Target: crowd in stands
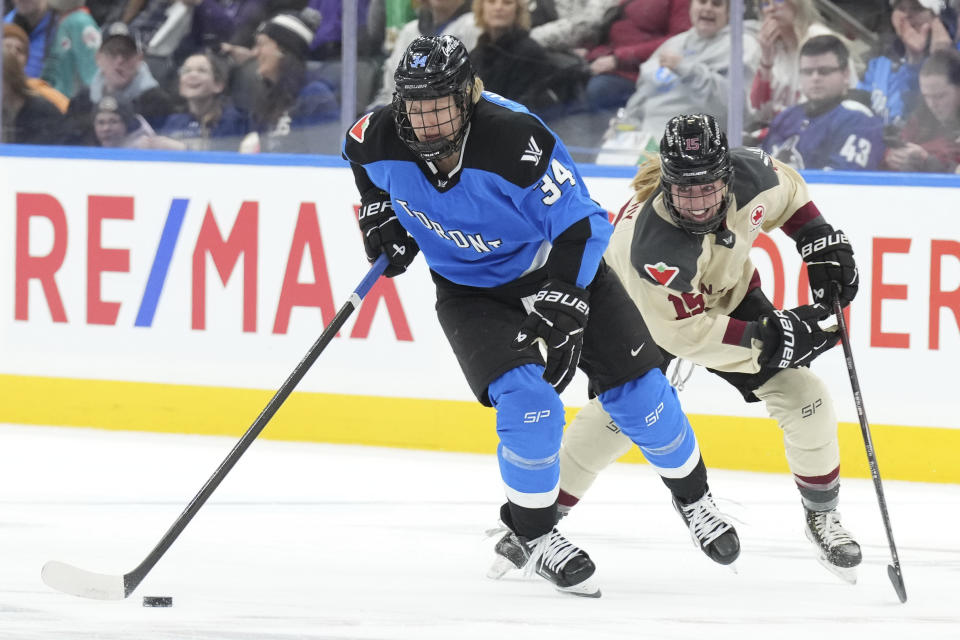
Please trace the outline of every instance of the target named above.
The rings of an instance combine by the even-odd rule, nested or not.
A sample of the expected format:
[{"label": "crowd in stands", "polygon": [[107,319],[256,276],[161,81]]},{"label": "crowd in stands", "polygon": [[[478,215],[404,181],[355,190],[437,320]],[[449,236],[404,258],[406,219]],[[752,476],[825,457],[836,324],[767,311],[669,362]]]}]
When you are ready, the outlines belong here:
[{"label": "crowd in stands", "polygon": [[[577,160],[630,165],[655,149],[666,120],[682,112],[707,112],[725,124],[731,91],[743,92],[745,141],[800,169],[960,172],[960,0],[833,0],[829,14],[814,0],[746,0],[742,47],[742,83],[730,83],[731,20],[729,0],[357,0],[357,114],[392,102],[394,71],[403,49],[418,35],[452,34],[463,40],[486,89],[527,105],[564,139]],[[341,140],[342,0],[5,0],[3,43],[3,142],[13,143],[82,145],[125,148],[298,153],[338,153]]]}]

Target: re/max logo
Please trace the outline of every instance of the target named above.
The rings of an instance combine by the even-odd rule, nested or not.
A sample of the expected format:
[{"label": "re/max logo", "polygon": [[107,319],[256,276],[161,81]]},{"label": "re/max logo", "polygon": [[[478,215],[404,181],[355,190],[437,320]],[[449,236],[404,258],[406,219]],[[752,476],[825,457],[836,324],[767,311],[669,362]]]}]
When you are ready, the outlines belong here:
[{"label": "re/max logo", "polygon": [[[170,271],[176,249],[192,245],[189,291],[190,329],[205,330],[206,324],[208,262],[212,264],[224,286],[235,274],[242,264],[242,331],[256,333],[258,312],[258,270],[264,266],[259,258],[259,202],[243,201],[228,233],[223,233],[213,214],[212,204],[207,203],[195,238],[186,238],[182,232],[190,200],[178,198],[171,201],[145,282],[127,284],[126,290],[141,290],[134,327],[152,327]],[[54,323],[68,323],[68,314],[57,281],[58,272],[79,268],[66,260],[69,234],[68,217],[58,198],[46,193],[16,193],[15,288],[15,320],[29,321],[30,283],[38,284]],[[286,334],[294,307],[319,307],[325,325],[331,321],[336,312],[316,206],[310,202],[301,202],[287,253],[281,289],[273,319],[272,334]],[[137,301],[102,299],[101,277],[105,273],[130,274],[131,248],[104,248],[102,231],[107,221],[135,223],[135,201],[132,196],[87,196],[86,226],[86,323],[92,325],[116,325],[121,306]],[[366,338],[381,300],[385,303],[397,340],[412,341],[412,334],[393,281],[382,279],[371,289],[359,311],[350,338]],[[45,255],[31,255],[31,222],[46,221],[52,229],[52,246]],[[313,282],[302,282],[297,278],[307,256],[312,264]]]}]

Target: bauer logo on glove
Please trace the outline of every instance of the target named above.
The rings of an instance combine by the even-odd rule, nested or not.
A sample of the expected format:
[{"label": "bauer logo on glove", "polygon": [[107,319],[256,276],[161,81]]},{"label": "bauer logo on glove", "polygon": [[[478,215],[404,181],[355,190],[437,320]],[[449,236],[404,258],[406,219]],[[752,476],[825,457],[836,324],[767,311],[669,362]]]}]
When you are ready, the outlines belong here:
[{"label": "bauer logo on glove", "polygon": [[814,359],[837,344],[838,338],[836,321],[828,308],[823,305],[802,305],[790,310],[776,310],[762,317],[758,323],[763,347],[758,361],[761,366],[778,369],[792,368],[809,365]]},{"label": "bauer logo on glove", "polygon": [[842,230],[838,230],[806,243],[800,249],[800,255],[805,260],[813,253],[832,247],[838,247],[844,245],[851,246],[845,234]]},{"label": "bauer logo on glove", "polygon": [[556,280],[547,280],[534,297],[532,310],[522,324],[512,345],[515,350],[524,350],[539,340],[546,346],[544,379],[552,385],[558,393],[562,392],[572,379],[578,366],[583,343],[584,331],[589,314],[589,293],[584,289]]},{"label": "bauer logo on glove", "polygon": [[859,283],[859,274],[854,258],[854,253],[846,235],[842,230],[834,230],[830,224],[823,224],[810,229],[801,236],[797,243],[797,248],[802,258],[807,264],[810,287],[816,303],[830,303],[829,297],[837,290],[842,307],[848,305],[857,294]]},{"label": "bauer logo on glove", "polygon": [[572,307],[585,316],[589,316],[589,305],[585,300],[571,295],[565,292],[556,290],[541,290],[536,295],[535,300],[535,304],[539,302],[558,304]]}]

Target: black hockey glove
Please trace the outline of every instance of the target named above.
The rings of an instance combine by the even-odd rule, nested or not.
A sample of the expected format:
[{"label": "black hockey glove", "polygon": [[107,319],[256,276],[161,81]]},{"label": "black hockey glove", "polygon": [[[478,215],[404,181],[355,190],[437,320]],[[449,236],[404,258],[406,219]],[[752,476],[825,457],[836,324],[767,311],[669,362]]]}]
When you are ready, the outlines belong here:
[{"label": "black hockey glove", "polygon": [[367,258],[372,263],[382,254],[387,254],[390,264],[383,274],[387,277],[393,277],[404,272],[419,252],[419,248],[414,238],[410,236],[397,219],[388,194],[382,190],[376,189],[363,194],[358,220],[362,235]]},{"label": "black hockey glove", "polygon": [[840,230],[834,230],[830,224],[824,224],[816,227],[804,233],[797,243],[797,248],[802,258],[808,265],[809,281],[815,303],[831,305],[834,290],[839,291],[841,306],[846,307],[856,296],[859,284],[858,270],[853,255],[853,250],[844,232]]},{"label": "black hockey glove", "polygon": [[830,317],[832,312],[825,306],[817,304],[800,306],[790,310],[776,310],[761,317],[759,321],[760,335],[763,345],[759,360],[760,366],[777,369],[794,368],[808,365],[818,356],[836,345],[839,338],[836,325],[829,329],[821,328],[819,322]]},{"label": "black hockey glove", "polygon": [[589,314],[589,293],[584,289],[556,280],[547,280],[535,297],[532,311],[521,325],[518,333],[512,344],[515,350],[527,349],[539,339],[543,340],[547,348],[546,364],[543,376],[560,394],[574,377],[581,354],[585,328]]}]

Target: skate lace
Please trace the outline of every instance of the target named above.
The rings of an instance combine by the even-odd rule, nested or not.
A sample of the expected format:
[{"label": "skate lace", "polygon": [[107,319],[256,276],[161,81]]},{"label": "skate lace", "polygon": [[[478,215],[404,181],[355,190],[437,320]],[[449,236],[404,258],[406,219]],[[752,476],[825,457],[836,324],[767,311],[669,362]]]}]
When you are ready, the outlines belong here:
[{"label": "skate lace", "polygon": [[831,511],[825,512],[817,512],[813,514],[814,526],[815,531],[828,547],[833,547],[845,544],[854,543],[854,540],[849,532],[841,525],[839,512]]},{"label": "skate lace", "polygon": [[718,538],[724,533],[731,528],[731,524],[721,513],[714,502],[709,492],[703,498],[689,505],[680,505],[687,519],[691,534],[696,542],[702,546],[706,546]]},{"label": "skate lace", "polygon": [[484,535],[485,538],[498,537],[510,530],[505,524],[500,523],[498,526],[491,528],[485,530]]},{"label": "skate lace", "polygon": [[570,560],[580,553],[580,549],[563,537],[557,530],[553,529],[550,533],[546,534],[535,540],[528,563],[525,568],[525,575],[530,575],[534,573],[539,562],[555,573],[559,573]]},{"label": "skate lace", "polygon": [[[670,384],[675,387],[678,392],[682,392],[686,384],[692,376],[697,365],[694,362],[685,360],[682,358],[677,358],[670,377]],[[684,364],[689,364],[689,368],[685,374],[682,370]]]}]

